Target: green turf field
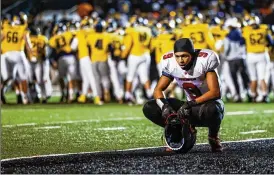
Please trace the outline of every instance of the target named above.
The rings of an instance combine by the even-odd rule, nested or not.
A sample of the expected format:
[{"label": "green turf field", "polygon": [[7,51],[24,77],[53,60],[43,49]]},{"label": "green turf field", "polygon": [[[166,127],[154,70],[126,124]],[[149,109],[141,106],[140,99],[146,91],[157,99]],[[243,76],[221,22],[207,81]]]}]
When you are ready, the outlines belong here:
[{"label": "green turf field", "polygon": [[[102,106],[95,106],[91,104],[71,104],[41,105],[6,105],[2,106],[2,130],[1,151],[2,159],[26,156],[32,156],[52,154],[69,153],[87,152],[109,150],[117,150],[131,148],[159,146],[163,146],[161,139],[162,129],[148,121],[143,115],[141,106],[132,106],[113,104],[109,104]],[[222,123],[221,138],[224,141],[241,140],[255,138],[264,138],[274,137],[274,113],[273,104],[226,104],[226,115]],[[207,130],[204,128],[198,128],[198,143],[202,143],[207,142]]]}]

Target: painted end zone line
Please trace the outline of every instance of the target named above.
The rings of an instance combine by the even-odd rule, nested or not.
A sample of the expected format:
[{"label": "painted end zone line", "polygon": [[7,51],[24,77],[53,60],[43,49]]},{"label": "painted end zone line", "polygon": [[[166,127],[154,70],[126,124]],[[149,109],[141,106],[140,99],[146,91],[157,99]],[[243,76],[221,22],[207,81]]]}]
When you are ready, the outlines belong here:
[{"label": "painted end zone line", "polygon": [[[1,160],[1,162],[15,161],[18,160],[26,159],[30,160],[34,158],[46,158],[62,156],[78,155],[91,154],[101,153],[108,152],[120,152],[135,151],[147,149],[152,149],[163,148],[166,146],[159,146],[155,147],[146,147],[136,148],[120,150],[107,151],[103,151],[85,152],[76,153],[58,154],[40,155],[40,156],[22,157],[6,159]],[[259,138],[251,139],[236,141],[225,141],[220,143],[239,143],[248,142],[257,141],[270,140],[274,140],[274,136],[273,138]],[[205,145],[209,143],[207,143],[199,143],[195,145]]]},{"label": "painted end zone line", "polygon": [[[127,117],[123,118],[117,118],[101,119],[81,120],[62,121],[56,122],[49,122],[38,124],[40,123],[26,123],[22,124],[6,125],[1,126],[6,128],[10,127],[28,126],[42,125],[61,124],[66,124],[83,123],[99,122],[112,121],[116,121],[133,120],[142,120],[147,119],[144,117]],[[225,115],[226,116],[231,116],[246,115],[250,115],[258,113],[259,112],[253,111],[234,111],[230,112],[226,112]],[[270,114],[274,113],[274,110],[265,110],[261,112],[265,114]],[[274,118],[274,115],[273,116]]]}]

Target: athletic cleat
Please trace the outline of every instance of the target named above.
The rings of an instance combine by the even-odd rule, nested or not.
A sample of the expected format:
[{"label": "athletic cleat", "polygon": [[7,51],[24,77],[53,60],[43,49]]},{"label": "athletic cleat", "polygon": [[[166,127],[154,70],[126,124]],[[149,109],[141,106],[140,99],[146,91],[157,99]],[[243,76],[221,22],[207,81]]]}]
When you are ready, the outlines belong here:
[{"label": "athletic cleat", "polygon": [[103,105],[103,102],[101,101],[99,96],[96,96],[94,99],[94,104],[97,105]]},{"label": "athletic cleat", "polygon": [[208,136],[208,140],[211,147],[211,151],[214,152],[223,152],[223,148],[221,144],[220,139],[217,137],[212,137]]},{"label": "athletic cleat", "polygon": [[81,103],[86,103],[86,96],[82,94],[83,95],[80,95],[77,99],[78,102]]}]

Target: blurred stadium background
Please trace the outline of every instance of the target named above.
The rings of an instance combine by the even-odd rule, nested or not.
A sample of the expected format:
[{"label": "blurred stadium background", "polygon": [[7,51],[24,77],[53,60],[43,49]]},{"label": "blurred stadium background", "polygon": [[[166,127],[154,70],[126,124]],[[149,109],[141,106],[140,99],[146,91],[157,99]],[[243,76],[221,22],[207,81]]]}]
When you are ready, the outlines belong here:
[{"label": "blurred stadium background", "polygon": [[[222,96],[226,104],[226,115],[223,123],[220,136],[223,141],[235,141],[262,138],[273,138],[274,113],[273,108],[274,94],[274,51],[273,47],[265,42],[261,46],[269,56],[265,70],[266,74],[264,79],[267,91],[263,93],[259,86],[257,93],[254,97],[250,97],[249,87],[244,87],[245,80],[237,73],[240,93],[237,93],[228,68],[222,67],[227,63],[222,48],[222,41],[233,25],[240,31],[254,24],[266,30],[268,34],[274,36],[274,2],[270,0],[248,0],[244,1],[224,0],[187,0],[183,1],[177,0],[104,0],[1,0],[1,25],[2,31],[9,29],[14,30],[14,26],[24,26],[24,30],[30,35],[30,40],[35,36],[44,35],[46,45],[35,54],[29,52],[24,44],[22,50],[27,58],[31,77],[26,81],[28,90],[24,93],[17,78],[12,78],[4,82],[1,75],[1,118],[2,130],[1,153],[3,159],[53,154],[101,151],[143,147],[162,146],[161,139],[162,130],[145,119],[142,113],[141,106],[148,98],[148,93],[142,87],[138,78],[133,86],[133,100],[125,98],[125,91],[124,84],[127,73],[126,61],[120,56],[124,49],[123,40],[116,47],[113,35],[123,38],[129,27],[143,26],[149,28],[151,35],[150,41],[151,45],[146,45],[150,52],[148,67],[152,91],[159,76],[157,66],[162,49],[167,49],[170,38],[160,40],[159,36],[168,33],[177,39],[181,37],[190,37],[199,41],[208,35],[214,39],[210,41],[204,40],[206,47],[215,50],[220,56],[222,64],[218,70],[222,80],[223,92]],[[101,25],[114,49],[107,51],[108,57],[105,61],[108,65],[109,89],[104,87],[104,81],[99,87],[101,91],[98,100],[91,87],[87,89],[88,92],[81,97],[81,82],[83,75],[78,72],[78,78],[76,82],[70,82],[71,77],[64,77],[60,86],[58,66],[60,48],[51,43],[58,35],[62,36],[67,32],[72,33],[71,42],[78,33],[96,30]],[[33,64],[48,62],[47,81],[39,82]],[[201,27],[206,36],[184,36],[190,25]],[[185,99],[182,89],[173,85],[167,92],[168,96]],[[198,132],[198,143],[205,143],[207,139],[206,129],[202,128]],[[74,51],[71,47],[68,54],[72,55],[75,60],[75,66],[79,66],[78,50]],[[3,43],[1,43],[1,60],[3,53]],[[129,101],[138,105],[128,106]],[[96,84],[100,84],[101,79],[96,79]],[[91,56],[91,64],[96,63]],[[162,43],[152,47],[153,43]],[[33,48],[36,41],[31,41]],[[226,22],[233,19],[234,23]],[[42,57],[39,52],[45,53]],[[91,103],[103,106],[98,107]],[[91,39],[94,33],[90,33]]]}]

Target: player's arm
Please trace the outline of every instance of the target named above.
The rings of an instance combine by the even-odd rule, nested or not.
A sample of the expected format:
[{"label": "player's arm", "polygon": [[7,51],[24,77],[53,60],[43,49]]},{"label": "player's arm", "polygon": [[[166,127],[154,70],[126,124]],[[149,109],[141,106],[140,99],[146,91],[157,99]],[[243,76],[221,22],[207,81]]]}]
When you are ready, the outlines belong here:
[{"label": "player's arm", "polygon": [[128,56],[133,44],[132,38],[128,33],[124,38],[124,44],[123,42],[124,47],[124,51],[123,49],[121,56],[122,59],[126,59],[127,57]]},{"label": "player's arm", "polygon": [[176,113],[172,107],[170,105],[167,99],[165,99],[165,97],[163,93],[164,89],[165,91],[171,82],[172,82],[173,78],[165,75],[163,74],[160,78],[158,82],[156,87],[155,87],[153,95],[156,100],[157,105],[158,105],[162,112],[162,117],[166,119],[170,116],[175,114]]},{"label": "player's arm", "polygon": [[73,51],[76,51],[78,48],[79,41],[77,35],[75,38],[74,36],[71,42],[70,46]]},{"label": "player's arm", "polygon": [[5,35],[3,34],[3,30],[1,30],[1,39],[0,37],[1,41],[1,42],[5,39]]},{"label": "player's arm", "polygon": [[274,46],[274,42],[273,39],[269,33],[266,35],[266,39],[268,43],[268,46]]},{"label": "player's arm", "polygon": [[206,59],[205,70],[204,69],[205,73],[206,71],[205,76],[208,87],[208,92],[207,92],[195,99],[196,104],[198,104],[211,100],[215,99],[219,99],[221,96],[220,89],[220,85],[218,80],[218,76],[216,72],[216,68],[220,65],[220,61],[218,56],[214,51],[212,54],[205,58],[203,59]]},{"label": "player's arm", "polygon": [[27,50],[31,57],[32,55],[32,46],[29,34],[27,31],[24,36],[24,40],[25,40]]},{"label": "player's arm", "polygon": [[165,75],[162,75],[159,80],[154,90],[154,91],[153,95],[155,99],[164,98],[165,98],[163,92],[164,91],[166,90],[169,85],[173,80],[174,79],[170,77]]},{"label": "player's arm", "polygon": [[174,79],[170,72],[168,68],[169,62],[169,60],[163,60],[165,59],[161,60],[162,71],[162,75],[159,80],[154,90],[153,95],[154,99],[155,99],[157,104],[162,111],[162,116],[163,118],[167,118],[171,115],[175,113],[176,113],[170,105],[163,92],[163,90],[164,92],[173,80]]},{"label": "player's arm", "polygon": [[221,96],[220,90],[220,86],[218,81],[218,77],[215,71],[214,70],[206,73],[206,80],[208,87],[209,91],[204,94],[201,96],[195,99],[196,103],[198,104],[211,100],[215,99],[219,99]]}]

